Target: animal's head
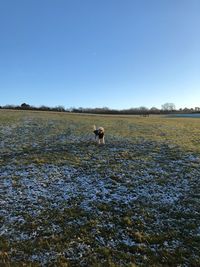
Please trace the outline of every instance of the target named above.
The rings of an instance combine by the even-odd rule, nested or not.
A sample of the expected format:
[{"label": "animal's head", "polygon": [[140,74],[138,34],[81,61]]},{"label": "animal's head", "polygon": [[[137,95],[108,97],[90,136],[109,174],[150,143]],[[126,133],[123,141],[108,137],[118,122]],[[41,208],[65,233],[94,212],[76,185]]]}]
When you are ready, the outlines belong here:
[{"label": "animal's head", "polygon": [[99,133],[104,133],[104,128],[103,127],[99,127],[98,129]]}]

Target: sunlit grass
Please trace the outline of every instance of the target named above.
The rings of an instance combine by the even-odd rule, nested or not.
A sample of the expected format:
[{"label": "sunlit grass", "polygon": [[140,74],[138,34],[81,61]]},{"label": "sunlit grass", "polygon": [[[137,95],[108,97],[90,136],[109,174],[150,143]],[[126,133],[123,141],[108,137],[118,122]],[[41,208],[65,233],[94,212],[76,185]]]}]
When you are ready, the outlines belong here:
[{"label": "sunlit grass", "polygon": [[[162,116],[143,117],[135,116],[107,116],[85,115],[81,115],[66,113],[43,112],[11,111],[0,111],[0,121],[1,125],[13,125],[13,122],[20,124],[22,122],[27,118],[35,123],[35,128],[27,129],[33,131],[31,135],[26,137],[31,141],[45,142],[46,135],[43,131],[48,131],[48,139],[52,139],[62,135],[76,135],[80,138],[86,136],[91,135],[92,129],[94,123],[98,126],[102,125],[105,127],[107,136],[110,137],[114,136],[131,138],[130,139],[134,141],[143,139],[169,143],[177,145],[188,151],[200,152],[200,147],[198,146],[200,139],[200,126],[199,119],[191,118],[193,119],[183,118],[169,118]],[[15,138],[24,138],[21,136],[16,135]]]}]

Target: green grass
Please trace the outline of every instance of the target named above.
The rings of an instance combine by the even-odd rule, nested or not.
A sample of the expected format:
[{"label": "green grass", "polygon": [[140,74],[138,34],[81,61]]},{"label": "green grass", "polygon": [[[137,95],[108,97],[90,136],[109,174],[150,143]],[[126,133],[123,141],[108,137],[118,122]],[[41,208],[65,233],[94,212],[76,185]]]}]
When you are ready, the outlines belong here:
[{"label": "green grass", "polygon": [[[159,116],[142,117],[132,116],[99,116],[62,113],[19,111],[0,110],[0,204],[2,208],[0,212],[0,266],[139,266],[200,266],[200,230],[199,226],[200,216],[199,202],[200,152],[199,140],[200,128],[200,119],[176,118],[170,118]],[[105,137],[106,145],[98,146],[94,140],[93,132],[93,124],[104,127],[106,131]]]}]

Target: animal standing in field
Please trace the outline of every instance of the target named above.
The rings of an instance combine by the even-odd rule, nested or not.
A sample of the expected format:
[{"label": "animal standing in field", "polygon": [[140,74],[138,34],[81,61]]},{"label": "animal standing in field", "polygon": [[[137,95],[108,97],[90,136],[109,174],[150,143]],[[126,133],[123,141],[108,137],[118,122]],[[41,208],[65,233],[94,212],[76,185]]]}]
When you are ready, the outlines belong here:
[{"label": "animal standing in field", "polygon": [[94,131],[93,131],[95,135],[95,139],[97,139],[99,145],[100,144],[105,144],[105,140],[104,136],[105,132],[103,127],[96,128],[95,124],[94,127]]}]

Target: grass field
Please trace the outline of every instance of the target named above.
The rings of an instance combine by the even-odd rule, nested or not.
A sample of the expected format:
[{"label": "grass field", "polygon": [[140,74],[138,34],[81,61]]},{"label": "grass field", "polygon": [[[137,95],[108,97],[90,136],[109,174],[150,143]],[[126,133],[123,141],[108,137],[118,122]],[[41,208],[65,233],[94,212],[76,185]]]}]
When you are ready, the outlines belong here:
[{"label": "grass field", "polygon": [[[168,266],[179,267],[200,266],[200,119],[156,117],[75,115],[66,113],[56,113],[0,110],[0,266],[103,266]],[[105,145],[99,146],[95,143],[92,131],[94,124],[105,127],[106,132]]]}]

